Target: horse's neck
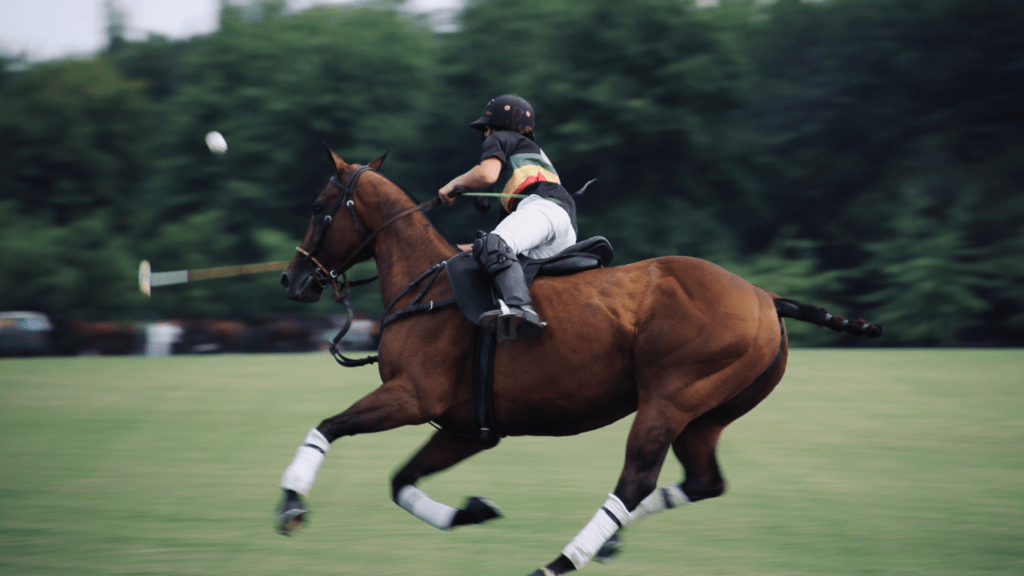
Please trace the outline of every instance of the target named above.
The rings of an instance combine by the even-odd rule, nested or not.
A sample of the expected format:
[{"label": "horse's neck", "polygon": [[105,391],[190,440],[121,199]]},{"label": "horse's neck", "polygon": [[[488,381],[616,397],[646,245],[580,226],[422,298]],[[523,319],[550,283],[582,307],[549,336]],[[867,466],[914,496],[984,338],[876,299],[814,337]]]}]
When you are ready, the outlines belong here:
[{"label": "horse's neck", "polygon": [[[375,257],[378,270],[381,295],[385,304],[391,303],[410,283],[437,263],[454,255],[456,251],[451,245],[429,221],[422,212],[415,212],[391,224],[381,231],[375,242]],[[414,205],[410,201],[407,206],[401,203],[389,203],[389,209],[377,211],[380,216],[380,222],[372,223],[375,227],[380,225],[393,215]]]}]

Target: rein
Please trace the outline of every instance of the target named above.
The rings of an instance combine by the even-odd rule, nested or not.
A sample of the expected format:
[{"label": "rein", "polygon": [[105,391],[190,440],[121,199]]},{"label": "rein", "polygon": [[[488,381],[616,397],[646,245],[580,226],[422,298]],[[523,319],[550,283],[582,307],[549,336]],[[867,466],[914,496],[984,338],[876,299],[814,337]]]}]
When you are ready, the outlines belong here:
[{"label": "rein", "polygon": [[[349,299],[351,287],[372,283],[378,276],[349,282],[345,272],[348,268],[377,235],[394,222],[419,211],[429,211],[441,203],[438,197],[403,211],[385,221],[381,226],[368,235],[364,235],[355,210],[354,195],[355,186],[363,172],[373,170],[368,166],[360,166],[343,184],[334,176],[329,183],[341,191],[338,200],[322,219],[315,232],[313,246],[308,251],[300,247],[295,247],[298,253],[308,258],[315,277],[322,287],[332,285],[335,291],[334,300],[347,306],[346,322],[330,343],[329,350],[337,362],[344,367],[358,367],[378,362],[378,356],[371,356],[361,359],[348,358],[340,353],[339,343],[352,326],[353,312]],[[348,207],[354,227],[361,239],[361,244],[336,268],[329,270],[315,256],[329,227],[342,204]],[[454,298],[425,304],[420,301],[446,266],[446,262],[440,262],[415,280],[387,306],[381,329],[393,321],[421,311],[428,311],[455,303]],[[408,306],[388,315],[397,302],[428,276],[430,280]],[[345,289],[343,295],[337,279],[340,274]],[[457,195],[466,191],[462,186],[452,194]]]}]

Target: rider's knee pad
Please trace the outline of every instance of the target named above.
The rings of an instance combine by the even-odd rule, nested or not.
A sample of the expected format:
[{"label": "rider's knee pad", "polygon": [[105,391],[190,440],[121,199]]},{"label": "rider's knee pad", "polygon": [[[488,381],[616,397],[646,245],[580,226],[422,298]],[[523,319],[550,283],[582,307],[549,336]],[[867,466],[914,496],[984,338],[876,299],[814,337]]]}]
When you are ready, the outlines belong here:
[{"label": "rider's knee pad", "polygon": [[516,256],[512,250],[499,235],[492,233],[479,234],[473,245],[472,255],[477,261],[489,274],[493,275],[507,268],[517,261]]}]

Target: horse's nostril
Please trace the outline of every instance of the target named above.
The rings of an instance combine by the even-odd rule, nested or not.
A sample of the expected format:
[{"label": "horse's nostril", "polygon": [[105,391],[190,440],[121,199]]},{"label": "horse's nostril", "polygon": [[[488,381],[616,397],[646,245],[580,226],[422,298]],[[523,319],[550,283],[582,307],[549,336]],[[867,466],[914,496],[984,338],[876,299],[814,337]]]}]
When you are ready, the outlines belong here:
[{"label": "horse's nostril", "polygon": [[290,281],[287,272],[282,274],[281,279],[281,283],[283,287],[288,288],[289,286]]}]

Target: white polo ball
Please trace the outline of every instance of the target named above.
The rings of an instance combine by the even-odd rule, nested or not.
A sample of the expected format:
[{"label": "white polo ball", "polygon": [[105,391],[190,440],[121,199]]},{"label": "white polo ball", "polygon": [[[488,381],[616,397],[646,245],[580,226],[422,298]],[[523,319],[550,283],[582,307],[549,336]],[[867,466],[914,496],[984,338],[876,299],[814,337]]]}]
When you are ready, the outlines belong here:
[{"label": "white polo ball", "polygon": [[206,135],[205,140],[206,144],[212,153],[220,155],[226,153],[228,149],[228,145],[223,135],[217,131],[211,131]]}]

